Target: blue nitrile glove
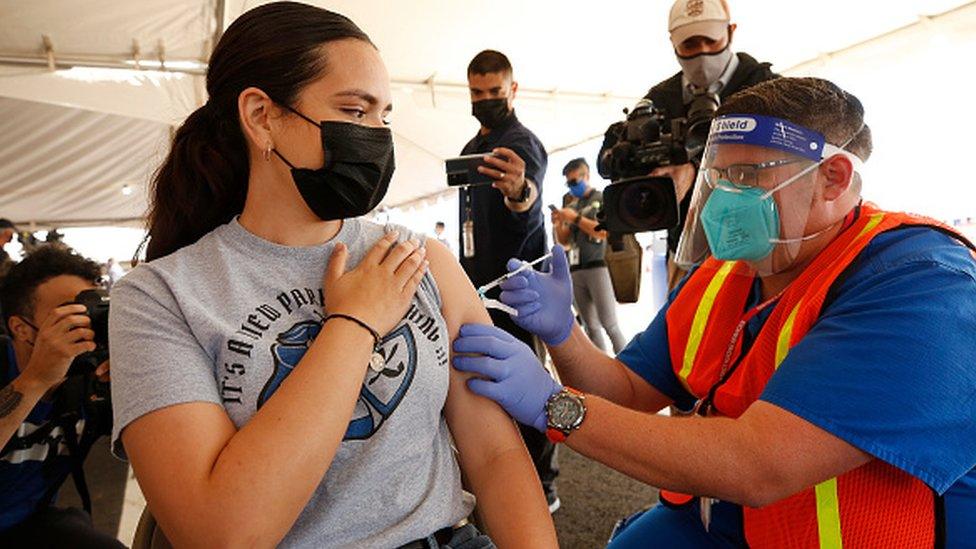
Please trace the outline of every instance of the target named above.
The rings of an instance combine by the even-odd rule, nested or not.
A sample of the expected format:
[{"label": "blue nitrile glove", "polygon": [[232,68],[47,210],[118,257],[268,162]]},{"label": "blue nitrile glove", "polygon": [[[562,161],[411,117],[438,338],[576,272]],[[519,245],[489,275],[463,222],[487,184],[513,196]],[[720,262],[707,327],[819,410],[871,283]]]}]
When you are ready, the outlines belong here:
[{"label": "blue nitrile glove", "polygon": [[[510,317],[517,325],[541,338],[547,345],[554,346],[560,344],[569,337],[574,323],[574,318],[571,308],[573,297],[572,283],[566,256],[562,246],[557,245],[552,248],[552,261],[549,273],[541,273],[532,269],[524,271],[503,282],[500,286],[502,290],[500,301],[518,310],[518,316]],[[523,263],[516,259],[511,259],[506,266],[510,272],[520,267]]]},{"label": "blue nitrile glove", "polygon": [[497,327],[478,324],[466,324],[461,327],[458,338],[454,341],[453,348],[456,353],[480,354],[485,356],[454,356],[453,366],[458,370],[479,375],[487,379],[469,379],[468,386],[472,392],[496,401],[516,420],[544,432],[547,427],[545,405],[550,396],[562,388],[541,365],[533,351],[525,344]]}]

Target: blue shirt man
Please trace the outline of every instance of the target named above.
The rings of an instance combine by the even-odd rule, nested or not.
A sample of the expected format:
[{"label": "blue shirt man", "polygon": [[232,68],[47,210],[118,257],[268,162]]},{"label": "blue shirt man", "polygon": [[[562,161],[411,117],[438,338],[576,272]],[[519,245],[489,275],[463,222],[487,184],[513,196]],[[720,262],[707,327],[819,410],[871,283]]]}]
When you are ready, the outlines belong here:
[{"label": "blue shirt man", "polygon": [[[942,497],[947,547],[962,546],[976,537],[976,443],[976,369],[969,367],[976,358],[972,335],[976,329],[976,300],[957,297],[976,293],[976,267],[968,251],[949,236],[927,228],[911,228],[884,233],[873,240],[832,293],[820,321],[792,351],[766,387],[760,399],[785,409],[923,481]],[[615,546],[627,547],[653,532],[663,545],[672,547],[717,538],[735,544],[744,542],[740,506],[728,503],[715,506],[709,534],[704,531],[696,502],[686,510],[658,507],[623,530]],[[668,350],[666,308],[617,357],[650,385],[672,398],[678,408],[690,409],[696,402],[675,376]],[[769,305],[747,323],[743,336],[746,349],[754,341],[774,307]],[[745,311],[760,304],[760,288],[757,284]],[[696,520],[670,520],[666,515],[686,515]],[[683,286],[679,286],[671,294],[672,301]],[[883,385],[866,381],[884,379]]]},{"label": "blue shirt man", "polygon": [[53,507],[57,492],[69,475],[74,475],[84,506],[90,507],[81,466],[94,441],[111,428],[111,413],[106,384],[97,385],[96,376],[107,379],[108,365],[105,361],[92,372],[67,375],[76,357],[95,349],[94,334],[85,306],[72,302],[81,291],[94,289],[101,267],[62,247],[42,246],[12,268],[0,283],[0,302],[10,337],[0,338],[0,523],[0,547],[40,546],[121,547],[115,537],[96,531],[87,512]]}]

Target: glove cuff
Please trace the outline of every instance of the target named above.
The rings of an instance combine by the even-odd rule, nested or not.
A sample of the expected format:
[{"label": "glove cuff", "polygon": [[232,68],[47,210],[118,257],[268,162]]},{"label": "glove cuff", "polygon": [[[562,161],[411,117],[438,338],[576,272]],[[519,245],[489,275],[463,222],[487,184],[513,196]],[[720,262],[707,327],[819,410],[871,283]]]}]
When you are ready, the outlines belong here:
[{"label": "glove cuff", "polygon": [[575,320],[570,310],[568,312],[563,327],[552,335],[541,338],[546,345],[553,347],[563,343],[570,336]]},{"label": "glove cuff", "polygon": [[553,379],[552,382],[551,387],[543,403],[542,408],[536,418],[532,423],[531,426],[543,433],[546,433],[548,426],[548,419],[546,407],[549,400],[553,395],[563,390],[563,386]]}]

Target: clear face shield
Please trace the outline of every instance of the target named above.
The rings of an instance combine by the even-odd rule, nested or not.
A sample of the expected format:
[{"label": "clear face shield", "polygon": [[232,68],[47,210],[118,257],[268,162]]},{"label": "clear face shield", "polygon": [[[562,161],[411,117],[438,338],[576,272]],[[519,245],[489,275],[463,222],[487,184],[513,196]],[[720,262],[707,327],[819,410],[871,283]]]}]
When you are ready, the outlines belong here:
[{"label": "clear face shield", "polygon": [[713,121],[675,261],[680,266],[686,269],[705,260],[710,255],[721,260],[740,260],[748,262],[761,276],[781,272],[794,263],[804,242],[818,237],[832,226],[808,227],[817,189],[817,168],[827,159],[838,154],[846,155],[859,172],[861,160],[843,149],[854,137],[839,147],[825,142],[821,134],[782,119],[757,115],[725,115]]}]

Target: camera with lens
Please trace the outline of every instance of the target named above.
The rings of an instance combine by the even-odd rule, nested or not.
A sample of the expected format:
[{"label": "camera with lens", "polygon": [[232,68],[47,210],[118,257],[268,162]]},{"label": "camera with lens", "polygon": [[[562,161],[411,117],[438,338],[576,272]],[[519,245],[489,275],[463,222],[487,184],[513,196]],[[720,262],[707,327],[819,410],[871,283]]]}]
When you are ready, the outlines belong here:
[{"label": "camera with lens", "polygon": [[90,328],[94,333],[94,341],[96,348],[92,351],[76,356],[68,370],[67,376],[80,375],[91,375],[101,363],[109,359],[108,336],[109,293],[102,289],[92,289],[80,292],[75,298],[73,303],[84,305],[86,309],[86,314],[91,320]]},{"label": "camera with lens", "polygon": [[700,160],[709,133],[711,121],[721,102],[716,94],[704,93],[695,96],[690,105],[686,117],[667,120],[667,115],[648,98],[641,99],[627,115],[625,120],[614,124],[608,129],[604,148],[598,160],[598,172],[612,182],[604,191],[604,228],[613,233],[632,233],[673,228],[680,222],[676,192],[671,177],[649,177],[649,173],[657,167],[682,164]]}]

